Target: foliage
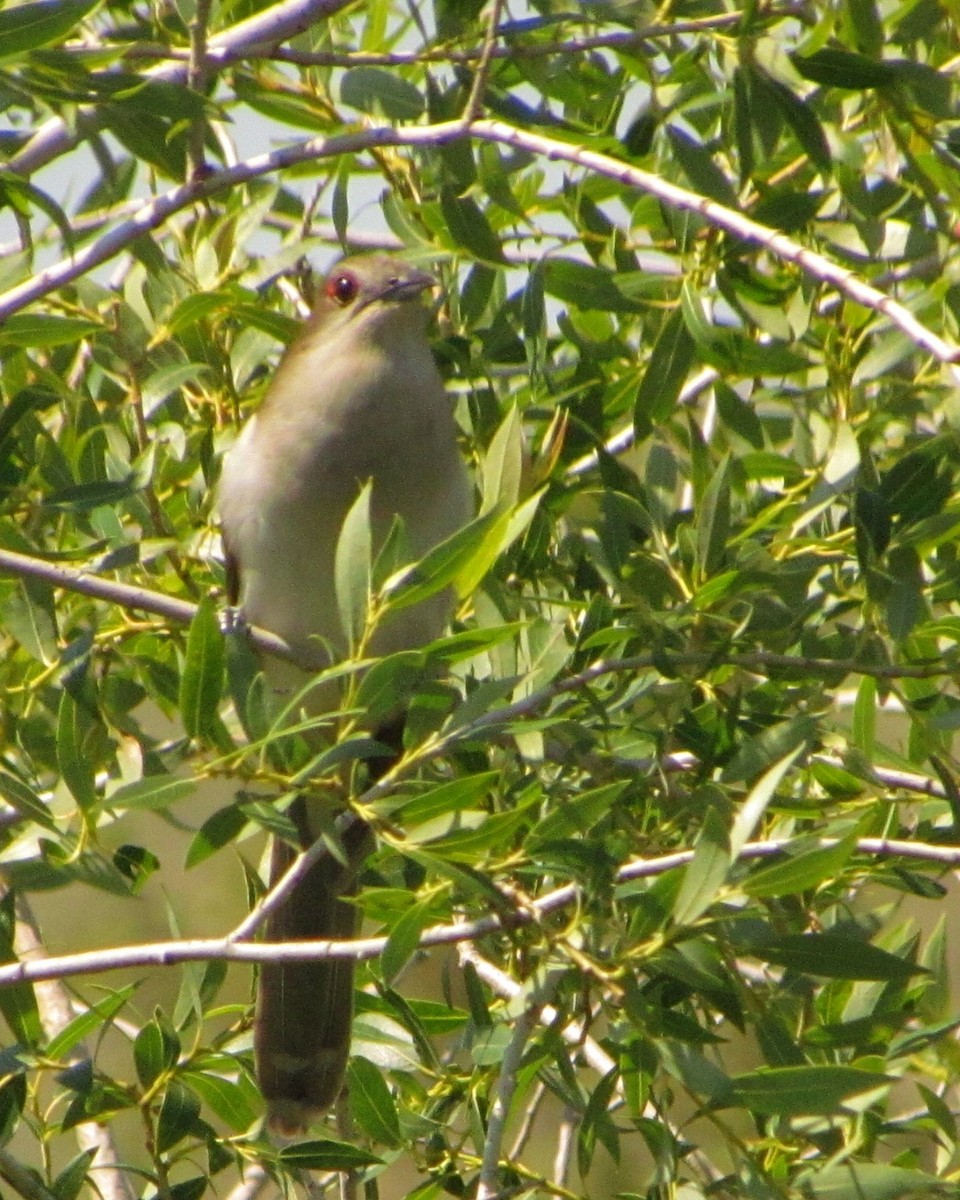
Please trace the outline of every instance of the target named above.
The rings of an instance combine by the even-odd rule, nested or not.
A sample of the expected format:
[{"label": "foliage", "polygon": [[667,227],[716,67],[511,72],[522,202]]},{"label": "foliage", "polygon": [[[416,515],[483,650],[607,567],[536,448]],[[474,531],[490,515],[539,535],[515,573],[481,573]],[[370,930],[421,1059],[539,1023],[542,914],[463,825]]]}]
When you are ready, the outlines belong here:
[{"label": "foliage", "polygon": [[[97,1173],[71,1140],[95,1119],[118,1138],[130,1188],[179,1200],[230,1187],[244,1163],[286,1182],[306,1171],[355,1170],[386,1194],[492,1191],[848,1200],[954,1194],[959,1179],[956,992],[951,996],[948,862],[958,836],[960,438],[953,372],[889,303],[944,340],[957,337],[959,172],[954,20],[936,0],[672,5],[456,2],[90,4],[35,0],[0,12],[0,101],[7,116],[0,193],[10,239],[0,261],[0,548],[200,604],[190,628],[11,570],[1,578],[3,863],[9,885],[41,910],[57,950],[137,941],[149,896],[170,928],[217,938],[259,892],[260,832],[285,828],[281,801],[291,788],[346,787],[380,834],[359,901],[383,951],[362,965],[347,1125],[282,1150],[268,1144],[249,1060],[249,971],[219,961],[166,968],[181,990],[156,1002],[146,959],[103,982],[67,977],[74,1015],[58,1021],[25,983],[0,990],[6,1032],[0,1088],[0,1174],[21,1193],[70,1200]],[[393,245],[438,268],[447,297],[434,338],[478,483],[483,516],[411,576],[382,567],[368,617],[453,581],[460,600],[450,636],[431,648],[439,677],[415,654],[380,662],[352,693],[359,706],[411,694],[405,760],[361,799],[363,740],[344,717],[336,748],[316,758],[266,710],[243,639],[220,635],[210,597],[223,596],[211,501],[220,461],[294,328],[293,275],[304,254],[325,267],[338,245]],[[460,960],[429,948],[430,976],[408,970],[425,929],[487,918]],[[765,244],[723,226],[706,200],[767,227]],[[683,205],[638,186],[632,167],[702,198]],[[837,290],[811,250],[887,299]],[[11,891],[0,916],[4,960],[20,952]],[[235,800],[205,800],[212,779],[229,780]],[[242,864],[221,906],[223,858]],[[480,126],[453,125],[479,101]],[[578,147],[603,160],[576,166]]]}]

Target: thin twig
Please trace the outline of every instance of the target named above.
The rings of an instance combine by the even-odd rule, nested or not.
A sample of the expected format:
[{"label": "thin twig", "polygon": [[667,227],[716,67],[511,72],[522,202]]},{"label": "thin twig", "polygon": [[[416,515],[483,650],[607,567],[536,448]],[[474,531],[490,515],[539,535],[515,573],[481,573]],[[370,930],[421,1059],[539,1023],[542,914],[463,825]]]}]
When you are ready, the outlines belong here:
[{"label": "thin twig", "polygon": [[[188,87],[200,96],[205,92],[208,72],[207,66],[208,32],[212,0],[197,0],[194,15],[190,23],[190,55],[187,80]],[[205,114],[195,118],[190,132],[189,151],[192,176],[201,176],[205,170],[204,142],[207,122]]]},{"label": "thin twig", "polygon": [[217,192],[298,163],[352,154],[387,146],[437,146],[468,137],[528,150],[549,160],[564,161],[657,197],[671,207],[696,213],[711,224],[764,249],[870,309],[881,313],[919,346],[947,365],[956,363],[960,349],[925,326],[906,307],[861,279],[858,275],[779,232],[717,202],[615,158],[572,144],[493,120],[455,121],[435,125],[373,128],[346,135],[308,140],[259,156],[178,187],[149,201],[136,215],[73,256],[47,268],[0,296],[0,321],[113,256],[144,233],[159,226],[178,211]]},{"label": "thin twig", "polygon": [[[497,38],[507,43],[493,48],[491,58],[533,58],[577,55],[600,49],[641,50],[646,42],[727,29],[740,23],[742,14],[738,11],[676,22],[651,24],[635,30],[579,36],[551,41],[519,41],[513,23],[507,23],[496,30]],[[459,50],[451,47],[422,47],[408,51],[374,52],[343,49],[335,51],[307,51],[281,48],[259,54],[242,46],[235,49],[219,47],[212,56],[219,67],[255,57],[294,65],[349,68],[359,66],[403,67],[434,63],[470,66],[483,56],[483,48]],[[109,42],[111,49],[120,50],[124,60],[144,59],[182,61],[188,58],[189,51],[157,43],[137,42],[122,46]],[[771,8],[760,13],[761,18],[769,21],[802,17],[807,10],[806,3]],[[84,44],[67,42],[69,53],[80,57],[92,49]]]},{"label": "thin twig", "polygon": [[242,1172],[242,1178],[226,1195],[224,1200],[255,1200],[271,1181],[271,1177],[265,1168],[259,1163],[245,1163]]},{"label": "thin twig", "polygon": [[493,53],[498,39],[498,29],[504,0],[493,0],[485,34],[469,95],[463,111],[462,118],[468,124],[479,118],[483,109],[483,96],[489,75]]},{"label": "thin twig", "polygon": [[557,1143],[554,1159],[552,1177],[554,1183],[561,1188],[566,1188],[573,1149],[576,1143],[575,1132],[577,1121],[577,1114],[571,1106],[565,1105],[557,1131]]},{"label": "thin twig", "polygon": [[560,978],[559,973],[550,973],[534,990],[526,1007],[514,1024],[512,1035],[501,1060],[497,1083],[489,1113],[476,1194],[477,1200],[491,1200],[498,1195],[501,1151],[518,1076],[526,1045],[540,1021],[543,1008],[555,990]]},{"label": "thin twig", "polygon": [[[607,1076],[617,1066],[614,1060],[586,1030],[585,1022],[571,1021],[559,1028],[560,1037],[569,1045],[577,1049],[588,1065],[602,1077]],[[521,985],[481,955],[471,943],[461,944],[458,950],[460,959],[471,964],[479,976],[497,995],[509,1000],[515,999],[522,991]],[[699,1151],[691,1158],[708,1182],[717,1179],[720,1174],[706,1156]],[[544,1025],[552,1026],[559,1020],[559,1014],[552,1006],[546,1005],[541,1009],[540,1018]],[[560,1170],[563,1160],[559,1145],[555,1162],[554,1179],[560,1186],[565,1186],[566,1170]],[[663,1121],[662,1115],[652,1103],[648,1102],[642,1115],[652,1120]],[[623,1096],[622,1082],[618,1078],[614,1092],[621,1100]],[[669,1131],[676,1137],[680,1136],[672,1127]],[[570,1114],[571,1126],[577,1114]]]},{"label": "thin twig", "polygon": [[[278,943],[238,941],[235,932],[220,938],[169,941],[116,947],[0,966],[0,986],[143,966],[165,967],[187,962],[217,960],[251,963],[315,961],[333,959],[364,961],[380,956],[389,941],[387,937]],[[534,912],[518,911],[508,914],[489,914],[478,919],[428,927],[421,935],[418,945],[421,949],[473,940],[510,928],[520,926],[577,902],[582,897],[578,885],[567,884],[531,901]],[[853,846],[857,854],[887,858],[901,858],[938,865],[944,868],[960,867],[960,846],[871,837],[857,839]],[[615,875],[618,882],[655,877],[687,864],[694,858],[694,850],[684,850],[650,859],[635,859],[623,865]],[[792,839],[786,838],[745,844],[737,861],[753,861],[776,857],[790,850]],[[840,844],[839,838],[825,837],[816,840],[819,848],[828,849]]]},{"label": "thin twig", "polygon": [[[137,586],[108,580],[80,568],[68,567],[0,548],[0,575],[8,574],[40,580],[52,586],[79,593],[123,608],[147,612],[175,625],[188,625],[196,614],[197,604]],[[328,660],[318,655],[315,662],[307,663],[303,652],[297,650],[271,632],[251,626],[248,631],[251,643],[261,651],[302,665],[319,668],[328,665]]]}]

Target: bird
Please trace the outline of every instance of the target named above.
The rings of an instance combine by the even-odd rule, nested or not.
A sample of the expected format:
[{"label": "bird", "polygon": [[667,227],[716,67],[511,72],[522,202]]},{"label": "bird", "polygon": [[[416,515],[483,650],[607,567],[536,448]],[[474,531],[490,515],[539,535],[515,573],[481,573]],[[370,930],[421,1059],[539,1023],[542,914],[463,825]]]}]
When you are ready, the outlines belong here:
[{"label": "bird", "polygon": [[[286,350],[258,408],[223,458],[217,501],[226,568],[227,600],[247,622],[278,634],[296,652],[316,658],[318,646],[326,647],[332,663],[350,652],[349,637],[342,627],[335,586],[336,548],[345,517],[366,484],[370,486],[370,521],[374,554],[400,518],[412,558],[419,558],[470,521],[473,489],[460,447],[456,421],[427,337],[429,313],[422,297],[437,285],[433,275],[390,254],[345,257],[330,269],[303,329]],[[259,972],[254,1021],[255,1070],[272,1132],[288,1137],[304,1132],[338,1099],[346,1072],[353,1007],[354,973],[351,960],[264,964]],[[266,922],[267,941],[347,938],[355,934],[357,874],[373,839],[363,822],[355,818],[343,832],[343,863],[325,854]],[[419,647],[440,636],[449,618],[450,596],[444,593],[400,611],[377,628],[365,651],[379,656]],[[298,795],[290,810],[302,847],[313,843],[321,828],[315,802]],[[308,676],[287,662],[263,663],[271,688],[299,691]],[[269,878],[272,886],[294,860],[296,848],[274,837]],[[314,712],[329,711],[336,682],[308,694]]]}]

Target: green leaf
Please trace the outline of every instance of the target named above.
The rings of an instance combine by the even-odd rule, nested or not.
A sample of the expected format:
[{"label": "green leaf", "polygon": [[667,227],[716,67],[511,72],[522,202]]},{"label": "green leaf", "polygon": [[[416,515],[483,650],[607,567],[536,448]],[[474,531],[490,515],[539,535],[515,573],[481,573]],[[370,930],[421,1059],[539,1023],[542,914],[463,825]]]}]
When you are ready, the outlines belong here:
[{"label": "green leaf", "polygon": [[50,1187],[51,1193],[59,1200],[74,1200],[87,1180],[88,1169],[97,1152],[94,1148],[82,1152],[77,1155],[60,1171]]},{"label": "green leaf", "polygon": [[[34,989],[29,983],[19,982],[0,988],[0,1011],[18,1043],[25,1047],[36,1047],[42,1038],[43,1032]],[[15,949],[16,914],[14,889],[10,888],[0,899],[0,963],[12,963],[17,961]]]},{"label": "green leaf", "polygon": [[158,1119],[156,1140],[157,1150],[162,1153],[167,1151],[195,1130],[195,1124],[200,1111],[200,1101],[194,1093],[177,1079],[173,1079],[166,1085]]},{"label": "green leaf", "polygon": [[85,810],[93,807],[97,798],[94,767],[86,751],[86,738],[91,725],[90,714],[66,690],[61,693],[57,725],[57,761],[62,778],[79,806]]},{"label": "green leaf", "polygon": [[667,132],[674,154],[693,188],[700,193],[716,200],[727,207],[737,208],[737,200],[733,185],[715,161],[706,146],[678,126],[668,125]]},{"label": "green leaf", "polygon": [[144,1025],[135,1039],[133,1052],[137,1076],[143,1088],[150,1088],[166,1072],[172,1069],[176,1064],[180,1051],[179,1039],[166,1022],[157,1016]]},{"label": "green leaf", "polygon": [[48,665],[56,661],[58,652],[56,616],[51,588],[35,580],[21,578],[3,601],[2,615],[5,628],[28,653],[43,664]]},{"label": "green leaf", "polygon": [[401,1143],[401,1129],[396,1105],[380,1069],[363,1056],[353,1056],[350,1061],[347,1073],[347,1087],[352,1115],[358,1126],[373,1142],[392,1147],[398,1147]]},{"label": "green leaf", "polygon": [[932,1196],[954,1196],[956,1184],[921,1171],[880,1163],[855,1162],[832,1166],[819,1170],[807,1169],[797,1176],[796,1185],[801,1195],[811,1200],[903,1200],[913,1197],[928,1199]]},{"label": "green leaf", "polygon": [[610,812],[628,786],[628,781],[620,781],[585,791],[548,812],[533,828],[528,837],[528,843],[532,846],[538,842],[571,837],[587,837]]},{"label": "green leaf", "polygon": [[424,110],[424,100],[416,87],[397,73],[370,66],[358,66],[344,72],[340,81],[340,98],[342,103],[361,111],[399,121],[410,121],[420,116]]},{"label": "green leaf", "polygon": [[50,1041],[46,1048],[46,1056],[54,1061],[64,1057],[80,1042],[95,1032],[104,1030],[116,1014],[122,1010],[138,989],[135,984],[128,986],[104,998],[77,1016]]},{"label": "green leaf", "polygon": [[[766,810],[773,799],[780,784],[796,760],[806,747],[805,742],[796,746],[768,768],[751,789],[735,816],[730,835],[730,850],[733,857],[738,857],[747,841],[754,835]],[[778,741],[782,739],[770,739]]]},{"label": "green leaf", "polygon": [[195,781],[163,774],[148,776],[131,783],[123,785],[110,793],[104,805],[109,808],[121,810],[143,809],[150,810],[167,808],[178,801],[194,794],[196,787]]},{"label": "green leaf", "polygon": [[697,513],[697,544],[699,565],[703,578],[708,577],[719,569],[725,556],[727,540],[729,536],[731,500],[729,478],[730,455],[728,453],[715,468],[700,500]]},{"label": "green leaf", "polygon": [[208,1191],[209,1181],[205,1176],[200,1175],[175,1184],[168,1188],[168,1193],[170,1200],[201,1200]]},{"label": "green leaf", "polygon": [[755,947],[752,952],[764,961],[776,963],[792,970],[834,979],[900,981],[924,972],[923,968],[860,939],[839,933],[810,933],[784,936]]},{"label": "green leaf", "polygon": [[523,461],[522,427],[517,406],[511,404],[497,430],[483,459],[482,476],[482,497],[481,512],[485,513],[499,507],[512,507],[519,500]]},{"label": "green leaf", "polygon": [[817,722],[811,717],[804,714],[772,725],[744,743],[722,772],[722,780],[725,784],[740,781],[750,781],[773,764],[781,762],[793,751],[813,741],[817,733]]},{"label": "green leaf", "polygon": [[634,408],[634,424],[639,438],[645,437],[659,423],[667,419],[675,408],[683,385],[694,362],[694,343],[679,308],[671,313],[661,327],[651,352],[649,361],[638,390]]},{"label": "green leaf", "polygon": [[255,1087],[243,1075],[236,1081],[214,1072],[191,1069],[179,1072],[178,1078],[200,1096],[202,1100],[231,1131],[239,1133],[248,1129],[260,1113],[261,1103]]},{"label": "green leaf", "polygon": [[849,860],[856,847],[856,835],[852,834],[832,847],[819,847],[790,854],[784,861],[776,862],[754,871],[742,885],[744,892],[748,895],[760,898],[769,898],[794,894],[815,888],[825,881],[836,878]]},{"label": "green leaf", "polygon": [[[32,208],[39,208],[55,224],[66,247],[72,254],[74,247],[73,231],[68,218],[60,206],[45,193],[25,179],[9,171],[0,169],[0,208],[10,207],[26,218]],[[0,21],[4,14],[0,10]]]},{"label": "green leaf", "polygon": [[869,58],[864,55],[835,47],[825,47],[809,55],[789,54],[790,60],[801,76],[821,85],[855,90],[882,87],[894,81],[895,73],[893,66],[879,60]]},{"label": "green leaf", "polygon": [[[391,612],[420,602],[436,594],[459,579],[471,580],[484,574],[497,556],[511,515],[495,510],[479,516],[429,552],[414,566],[402,569],[385,582],[382,591]],[[467,589],[460,584],[461,594],[467,594]]]},{"label": "green leaf", "polygon": [[854,743],[868,761],[872,761],[874,754],[876,730],[877,700],[877,684],[873,677],[865,675],[860,681],[853,709],[853,727],[852,731]]},{"label": "green leaf", "polygon": [[56,830],[56,821],[47,806],[33,790],[20,780],[8,772],[0,769],[0,796],[25,819],[35,822],[48,830]]},{"label": "green leaf", "polygon": [[799,144],[818,168],[827,175],[833,166],[829,144],[824,130],[812,106],[780,81],[762,73],[757,73],[764,83],[760,98],[768,97],[789,126]]},{"label": "green leaf", "polygon": [[440,206],[446,230],[453,245],[467,250],[472,257],[482,262],[500,265],[505,261],[500,241],[486,217],[475,202],[470,197],[458,195],[454,189],[444,188],[441,193]]},{"label": "green leaf", "polygon": [[185,867],[190,868],[198,865],[234,840],[248,823],[248,818],[240,804],[232,803],[216,811],[202,824],[189,845],[185,858]]},{"label": "green leaf", "polygon": [[185,730],[189,737],[200,738],[211,737],[217,733],[219,724],[218,707],[223,688],[225,651],[214,603],[209,597],[204,597],[199,604],[188,633],[185,661],[180,684],[178,705]]},{"label": "green leaf", "polygon": [[544,289],[548,294],[579,309],[627,313],[639,311],[639,305],[630,299],[619,288],[608,270],[575,260],[558,256],[546,259],[543,264],[542,276]]},{"label": "green leaf", "polygon": [[673,918],[678,925],[691,924],[711,906],[725,882],[732,862],[728,830],[720,814],[712,807],[707,810],[694,847],[694,858],[684,869],[682,885],[673,905]]},{"label": "green leaf", "polygon": [[26,52],[60,41],[73,31],[86,15],[98,6],[99,0],[37,0],[37,2],[8,7],[0,10],[0,59],[22,55]]},{"label": "green leaf", "polygon": [[845,7],[854,30],[858,50],[874,59],[880,56],[884,46],[885,36],[883,23],[875,0],[845,0]]},{"label": "green leaf", "polygon": [[726,1107],[732,1104],[742,1105],[751,1112],[763,1115],[833,1114],[843,1111],[843,1102],[854,1095],[895,1082],[891,1076],[848,1066],[790,1066],[777,1068],[764,1068],[731,1078],[732,1091],[729,1098],[724,1098]]},{"label": "green leaf", "polygon": [[382,1159],[358,1146],[327,1139],[301,1142],[281,1149],[277,1158],[283,1167],[289,1170],[353,1171],[380,1164]]},{"label": "green leaf", "polygon": [[435,911],[435,903],[432,897],[411,905],[401,916],[390,931],[386,944],[380,956],[379,964],[383,979],[389,984],[393,983],[418,948],[420,935],[425,927],[429,924]]},{"label": "green leaf", "polygon": [[589,1171],[597,1143],[604,1145],[614,1162],[620,1162],[620,1136],[609,1112],[609,1107],[619,1076],[618,1068],[613,1068],[596,1084],[592,1087],[580,1126],[577,1149],[577,1164],[581,1175],[585,1177]]},{"label": "green leaf", "polygon": [[[22,313],[9,316],[0,327],[0,345],[45,348],[74,344],[89,336],[104,331],[100,324],[85,319],[43,314]],[[0,18],[6,15],[0,11]]]},{"label": "green leaf", "polygon": [[367,625],[371,585],[372,550],[371,509],[372,484],[367,481],[346,515],[338,539],[335,558],[335,588],[341,628],[351,648],[359,645]]}]

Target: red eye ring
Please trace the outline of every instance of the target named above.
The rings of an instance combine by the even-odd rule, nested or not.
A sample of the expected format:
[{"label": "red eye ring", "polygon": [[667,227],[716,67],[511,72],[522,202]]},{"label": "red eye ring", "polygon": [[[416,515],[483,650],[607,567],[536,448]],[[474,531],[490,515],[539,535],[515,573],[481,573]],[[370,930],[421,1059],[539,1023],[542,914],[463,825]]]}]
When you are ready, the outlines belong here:
[{"label": "red eye ring", "polygon": [[328,279],[325,290],[327,297],[340,306],[345,307],[351,303],[357,296],[360,290],[359,280],[352,272],[343,271],[335,274]]}]

